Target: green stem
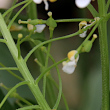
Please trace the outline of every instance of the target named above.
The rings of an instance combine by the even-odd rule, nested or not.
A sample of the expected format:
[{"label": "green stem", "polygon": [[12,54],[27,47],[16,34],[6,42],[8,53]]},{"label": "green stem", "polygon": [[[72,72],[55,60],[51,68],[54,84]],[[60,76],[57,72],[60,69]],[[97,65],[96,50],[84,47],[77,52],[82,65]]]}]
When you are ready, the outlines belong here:
[{"label": "green stem", "polygon": [[18,70],[18,68],[14,67],[1,67],[0,70]]},{"label": "green stem", "polygon": [[77,18],[78,19],[74,18],[76,19],[60,19],[62,20],[58,19],[60,20],[54,20],[58,23],[63,22],[78,22],[85,21],[89,22],[90,21],[94,21],[94,19],[93,19],[81,18],[83,19]]},{"label": "green stem", "polygon": [[[57,109],[61,99],[62,91],[62,83],[60,73],[57,65],[55,66],[57,71],[59,82],[59,91],[58,95],[57,100],[53,108],[53,109]],[[55,65],[56,63],[54,59],[49,52],[49,56],[51,60],[52,60]],[[52,76],[48,75],[47,78],[50,78]],[[46,52],[48,51],[44,50],[46,54],[48,53]],[[48,84],[50,82],[49,80]],[[50,86],[52,86],[51,83]],[[51,67],[53,67],[52,65]],[[51,96],[51,98],[52,98],[52,97]],[[53,98],[53,100],[54,100],[54,99]]]},{"label": "green stem", "polygon": [[3,15],[4,18],[9,12],[10,12],[17,7],[23,4],[24,4],[30,0],[26,0],[24,1],[19,3],[15,5],[6,11]]},{"label": "green stem", "polygon": [[66,60],[68,59],[66,58],[54,64],[49,67],[41,74],[39,76],[36,80],[35,83],[38,84],[38,83],[41,79],[46,73],[47,72],[52,68]]},{"label": "green stem", "polygon": [[42,108],[38,105],[31,105],[33,106],[29,106],[17,109],[15,110],[22,110],[35,109],[40,109]]},{"label": "green stem", "polygon": [[28,81],[23,81],[25,82],[21,82],[16,85],[9,91],[0,104],[0,108],[1,108],[7,99],[13,91],[17,88],[21,86],[29,83]]},{"label": "green stem", "polygon": [[[9,73],[18,79],[22,81],[24,81],[24,79],[17,75],[13,72],[11,70],[7,70]],[[0,66],[5,67],[5,65],[4,65],[1,63],[0,62]]]},{"label": "green stem", "polygon": [[[79,18],[75,19],[59,19],[54,21],[58,23],[65,22],[78,22],[85,21],[89,22],[90,21],[94,21],[94,19],[90,19],[84,18],[80,19],[82,18]],[[31,20],[31,24],[29,21],[20,21],[21,24],[28,24],[37,25],[38,24],[38,20],[37,22],[38,19],[34,19],[36,20]],[[46,24],[46,20],[42,20],[39,22],[42,22],[42,24]]]},{"label": "green stem", "polygon": [[[48,63],[50,50],[51,46],[51,41],[48,45],[47,56],[46,55],[45,68],[49,67],[48,66]],[[45,98],[46,86],[46,73],[43,78],[43,94]],[[50,39],[52,39],[53,35],[53,30],[50,30]]]},{"label": "green stem", "polygon": [[[107,24],[106,17],[100,24],[98,29],[99,33],[99,38],[100,48],[101,58],[102,74],[102,110],[109,110],[109,60],[108,55],[109,57],[108,53],[108,49],[107,34]],[[105,0],[98,0],[98,4],[100,17],[105,17],[107,13],[106,10]]]},{"label": "green stem", "polygon": [[108,53],[108,49],[107,34],[107,23],[104,21],[103,20],[99,26],[98,31],[99,29],[99,39],[100,43],[99,41],[100,45],[100,49],[101,57],[102,73],[102,110],[109,110],[109,62]]},{"label": "green stem", "polygon": [[16,14],[11,21],[8,26],[8,28],[9,30],[14,21],[17,17],[23,10],[25,8],[33,1],[31,0],[25,4]]},{"label": "green stem", "polygon": [[[62,96],[66,109],[66,110],[70,110],[69,109],[67,102],[63,93],[62,91]],[[50,77],[47,78],[53,83],[55,87],[59,90],[59,87],[55,81]]]},{"label": "green stem", "polygon": [[8,48],[9,48],[10,52],[14,59],[16,63],[18,68],[25,80],[30,82],[28,85],[34,96],[40,106],[45,110],[50,110],[50,108],[47,103],[40,90],[37,84],[36,86],[33,78],[23,58],[21,56],[19,60],[18,58],[18,51],[16,46],[8,29],[7,28],[6,24],[5,23],[1,14],[0,15],[0,28],[3,35],[4,39],[6,39]]},{"label": "green stem", "polygon": [[28,105],[34,105],[22,97],[18,94],[14,97],[16,98]]},{"label": "green stem", "polygon": [[94,17],[98,17],[99,15],[99,14],[91,4],[90,3],[87,7],[89,11],[90,11],[93,16]]},{"label": "green stem", "polygon": [[[5,20],[7,24],[7,22],[8,22],[11,15],[13,11],[13,9],[7,16]],[[14,0],[13,4],[11,5],[14,6],[16,4],[17,0]]]},{"label": "green stem", "polygon": [[6,40],[4,39],[0,39],[0,42],[5,43],[6,43]]}]

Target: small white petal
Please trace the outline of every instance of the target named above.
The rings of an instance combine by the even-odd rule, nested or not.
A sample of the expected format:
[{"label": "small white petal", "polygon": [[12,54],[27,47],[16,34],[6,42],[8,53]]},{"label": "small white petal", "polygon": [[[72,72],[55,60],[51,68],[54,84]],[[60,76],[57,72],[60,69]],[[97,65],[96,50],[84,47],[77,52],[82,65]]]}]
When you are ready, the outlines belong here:
[{"label": "small white petal", "polygon": [[43,0],[45,5],[45,10],[48,10],[49,9],[49,5],[47,1],[48,0]]},{"label": "small white petal", "polygon": [[70,74],[72,74],[74,72],[75,68],[74,66],[69,66],[65,65],[62,69],[65,73]]},{"label": "small white petal", "polygon": [[41,33],[44,29],[46,26],[45,24],[37,24],[39,25],[34,25],[36,26],[36,30],[33,32],[36,32]]},{"label": "small white petal", "polygon": [[92,0],[75,0],[75,2],[76,6],[80,8],[84,8],[88,6],[91,1]]},{"label": "small white petal", "polygon": [[72,74],[74,71],[76,66],[76,62],[74,61],[70,61],[65,65],[64,65],[62,69],[65,73]]},{"label": "small white petal", "polygon": [[69,66],[71,66],[72,64],[72,66],[76,65],[76,62],[74,61],[70,61],[66,64]]},{"label": "small white petal", "polygon": [[33,2],[37,3],[35,4],[39,4],[43,1],[41,0],[33,0]]},{"label": "small white petal", "polygon": [[[78,62],[79,58],[79,53],[76,59],[75,59],[75,55],[71,57],[71,59],[69,60],[74,61],[75,60],[75,62]],[[76,51],[76,53],[77,53],[77,52]]]},{"label": "small white petal", "polygon": [[78,35],[82,38],[86,37],[86,35],[87,31],[85,31],[81,34]]}]

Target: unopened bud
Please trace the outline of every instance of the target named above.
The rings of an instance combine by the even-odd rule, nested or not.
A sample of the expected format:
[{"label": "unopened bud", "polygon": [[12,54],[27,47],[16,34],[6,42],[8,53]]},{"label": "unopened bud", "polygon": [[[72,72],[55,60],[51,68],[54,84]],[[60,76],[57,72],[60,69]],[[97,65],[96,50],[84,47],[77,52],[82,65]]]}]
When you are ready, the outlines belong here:
[{"label": "unopened bud", "polygon": [[84,52],[90,52],[90,51],[92,47],[92,41],[89,40],[84,43],[81,51]]},{"label": "unopened bud", "polygon": [[18,33],[18,38],[20,38],[20,40],[23,36],[24,35],[20,33],[19,35]]},{"label": "unopened bud", "polygon": [[49,17],[52,16],[52,12],[50,11],[47,13]]},{"label": "unopened bud", "polygon": [[93,36],[96,40],[97,36],[96,33],[95,35],[94,33]]},{"label": "unopened bud", "polygon": [[21,20],[18,20],[18,23],[21,24]]}]

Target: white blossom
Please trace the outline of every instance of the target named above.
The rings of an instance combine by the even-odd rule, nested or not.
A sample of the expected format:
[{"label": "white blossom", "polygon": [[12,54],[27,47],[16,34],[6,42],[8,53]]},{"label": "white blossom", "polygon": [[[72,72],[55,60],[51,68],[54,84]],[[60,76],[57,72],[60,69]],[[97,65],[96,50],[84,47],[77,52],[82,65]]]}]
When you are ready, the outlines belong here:
[{"label": "white blossom", "polygon": [[78,8],[84,8],[88,6],[91,1],[92,0],[75,0],[75,3]]},{"label": "white blossom", "polygon": [[33,2],[37,3],[35,4],[39,4],[43,1],[41,0],[33,0]]},{"label": "white blossom", "polygon": [[77,65],[77,63],[79,58],[79,54],[76,59],[75,56],[77,52],[76,50],[73,50],[68,53],[68,57],[69,61],[65,61],[61,64],[63,64],[63,68],[62,69],[65,73],[70,74],[72,74],[74,71]]},{"label": "white blossom", "polygon": [[48,2],[46,1],[48,0],[33,0],[33,2],[35,2],[37,4],[41,4],[42,2],[43,1],[45,5],[45,10],[48,10],[49,6]]},{"label": "white blossom", "polygon": [[39,25],[35,25],[36,29],[34,32],[36,32],[41,33],[44,29],[46,26],[45,24],[37,24]]}]

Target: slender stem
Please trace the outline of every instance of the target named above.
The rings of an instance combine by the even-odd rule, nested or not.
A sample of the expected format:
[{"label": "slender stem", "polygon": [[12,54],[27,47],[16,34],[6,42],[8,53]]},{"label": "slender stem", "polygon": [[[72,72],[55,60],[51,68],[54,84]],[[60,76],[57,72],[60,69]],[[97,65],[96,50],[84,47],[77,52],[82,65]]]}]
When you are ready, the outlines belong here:
[{"label": "slender stem", "polygon": [[14,21],[17,17],[23,10],[25,8],[33,1],[31,0],[25,4],[16,14],[11,21],[8,26],[8,28],[9,30]]},{"label": "slender stem", "polygon": [[[82,18],[79,18],[75,19],[59,19],[54,21],[58,23],[63,22],[78,22],[85,21],[89,22],[90,21],[94,21],[94,19],[90,19],[84,18],[80,19]],[[29,21],[20,21],[21,24],[29,24]],[[35,21],[39,19],[35,19],[35,20],[30,21],[35,24],[33,25],[37,24],[39,23]],[[46,22],[46,20],[42,20],[42,24],[45,24]],[[35,23],[35,22],[36,22],[37,23]],[[31,24],[31,23],[30,22],[30,24]]]},{"label": "slender stem", "polygon": [[[13,11],[12,9],[11,11],[7,16],[5,20],[6,22],[7,23]],[[14,0],[13,4],[11,5],[14,6],[16,4],[17,0]]]},{"label": "slender stem", "polygon": [[14,67],[1,67],[0,70],[18,70],[18,68]]},{"label": "slender stem", "polygon": [[33,106],[29,106],[17,109],[15,110],[22,110],[35,109],[40,109],[42,108],[38,105],[31,105]]},{"label": "slender stem", "polygon": [[[108,53],[108,49],[107,34],[107,24],[106,17],[100,24],[98,29],[99,31],[100,50],[101,56],[102,73],[102,110],[109,110],[109,60],[108,55],[109,57]],[[100,17],[105,17],[107,14],[106,9],[105,0],[98,0],[98,4]]]},{"label": "slender stem", "polygon": [[40,47],[43,46],[43,45],[48,43],[51,42],[59,40],[64,39],[75,36],[76,35],[80,34],[79,30],[78,32],[68,35],[62,37],[51,39],[47,41],[41,43],[35,46],[27,55],[24,60],[25,60],[26,63],[28,59],[35,50]]},{"label": "slender stem", "polygon": [[22,82],[21,82],[16,85],[9,91],[0,104],[0,108],[1,108],[7,99],[13,91],[17,88],[21,86],[29,83],[28,81],[24,81]]},{"label": "slender stem", "polygon": [[5,43],[6,43],[6,40],[4,39],[0,39],[0,42]]},{"label": "slender stem", "polygon": [[38,84],[38,83],[45,74],[47,72],[52,68],[66,60],[68,59],[66,58],[56,63],[49,67],[41,74],[39,76],[36,80],[35,83]]},{"label": "slender stem", "polygon": [[54,20],[58,23],[63,22],[78,22],[85,21],[89,22],[90,21],[94,21],[94,19],[93,19],[81,18],[83,19],[77,18],[78,19],[74,18],[76,19],[60,19],[62,20],[58,19],[60,20]]},{"label": "slender stem", "polygon": [[19,3],[15,5],[6,11],[3,15],[4,18],[9,12],[10,12],[17,7],[23,4],[24,4],[30,0],[26,0],[24,1]]},{"label": "slender stem", "polygon": [[18,100],[16,100],[16,104],[20,107],[24,107],[22,103]]},{"label": "slender stem", "polygon": [[[63,93],[62,91],[62,96],[66,109],[66,110],[70,110],[69,109],[67,102]],[[55,86],[59,91],[59,88],[56,82],[50,77],[48,77],[48,78]]]},{"label": "slender stem", "polygon": [[99,14],[91,4],[90,3],[87,7],[89,11],[90,11],[93,16],[94,17],[98,17],[99,15]]},{"label": "slender stem", "polygon": [[[45,68],[49,67],[48,66],[48,63],[50,50],[51,46],[51,41],[48,45],[47,56],[46,55]],[[43,78],[43,94],[45,98],[46,86],[46,73]],[[50,39],[52,39],[53,35],[53,30],[50,30]]]},{"label": "slender stem", "polygon": [[18,94],[16,94],[15,98],[16,98],[22,101],[23,102],[28,105],[34,105],[22,97]]},{"label": "slender stem", "polygon": [[[7,70],[9,73],[18,79],[22,81],[24,81],[24,79],[17,75],[13,72],[11,70]],[[0,66],[5,67],[5,65],[4,65],[1,63],[0,62]]]},{"label": "slender stem", "polygon": [[[55,66],[57,71],[59,82],[59,91],[58,95],[57,100],[53,108],[53,109],[57,109],[60,102],[61,97],[62,93],[62,83],[60,73],[57,65]],[[49,56],[51,60],[52,60],[55,65],[56,63],[54,59],[51,55],[50,53]],[[47,77],[48,78],[50,78],[49,74]],[[45,51],[46,53],[48,52],[46,51]]]}]

